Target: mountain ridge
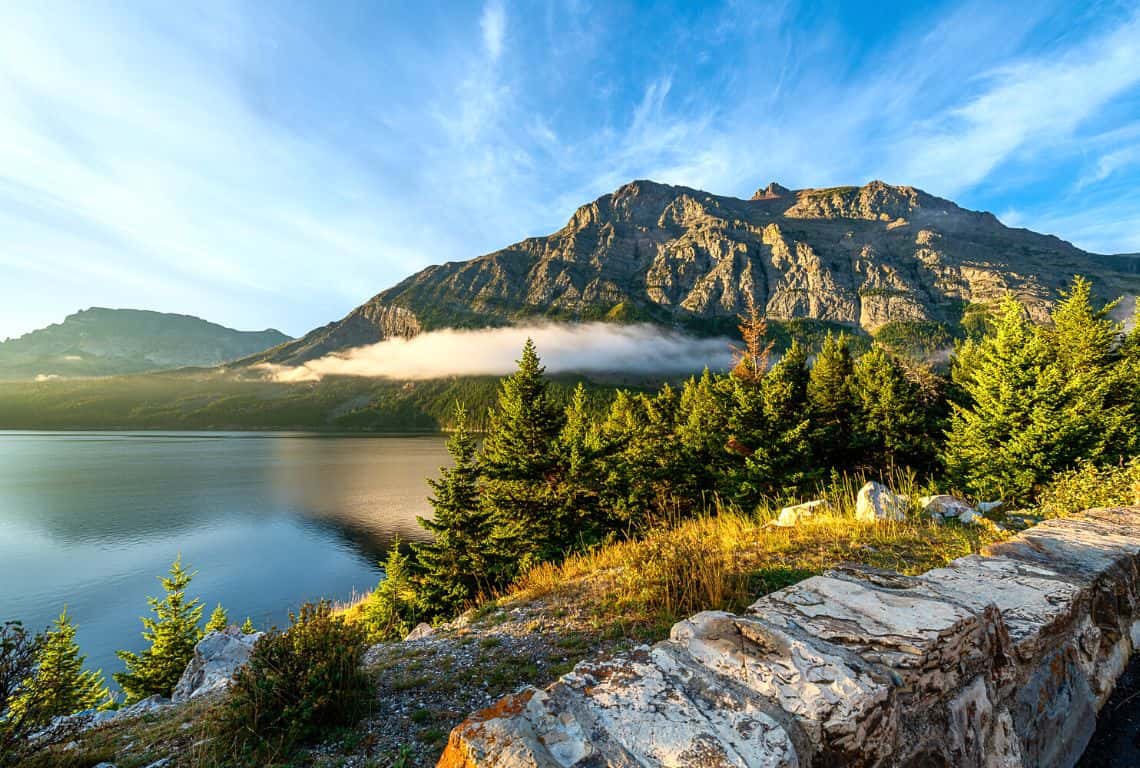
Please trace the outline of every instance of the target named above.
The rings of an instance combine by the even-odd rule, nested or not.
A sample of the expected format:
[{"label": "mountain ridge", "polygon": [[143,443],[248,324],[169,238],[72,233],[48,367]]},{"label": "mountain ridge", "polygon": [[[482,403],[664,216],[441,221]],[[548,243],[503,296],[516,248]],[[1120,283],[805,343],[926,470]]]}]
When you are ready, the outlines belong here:
[{"label": "mountain ridge", "polygon": [[193,366],[211,366],[249,355],[288,341],[290,337],[273,328],[257,331],[239,331],[190,315],[143,310],[91,307],[66,316],[63,321],[0,342],[0,379],[15,379],[114,375]]},{"label": "mountain ridge", "polygon": [[1077,274],[1088,275],[1104,297],[1140,292],[1140,264],[1126,254],[1103,256],[1083,251],[1058,237],[1005,226],[992,213],[969,210],[913,187],[874,181],[861,186],[792,190],[773,182],[747,200],[638,179],[577,208],[563,227],[549,235],[529,238],[469,260],[429,266],[370,298],[341,319],[244,361],[294,364],[353,347],[446,327],[490,327],[537,318],[572,321],[652,322],[702,333],[731,332],[750,295],[773,322],[822,321],[872,335],[893,324],[931,323],[954,331],[971,305],[992,303],[1008,291],[1020,297],[1035,318],[1043,318],[1060,290]]}]

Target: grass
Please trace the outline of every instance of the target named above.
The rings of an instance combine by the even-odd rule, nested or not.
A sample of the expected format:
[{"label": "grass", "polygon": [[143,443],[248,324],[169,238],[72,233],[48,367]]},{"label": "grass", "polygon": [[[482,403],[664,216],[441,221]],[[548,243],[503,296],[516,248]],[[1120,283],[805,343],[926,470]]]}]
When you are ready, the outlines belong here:
[{"label": "grass", "polygon": [[[758,597],[844,563],[853,562],[915,575],[981,549],[1004,535],[993,527],[938,524],[915,513],[902,521],[870,523],[854,520],[855,495],[863,477],[839,478],[820,495],[829,500],[832,512],[784,529],[771,524],[777,510],[765,508],[752,515],[729,509],[660,526],[638,539],[606,545],[568,558],[563,563],[537,565],[519,580],[506,599],[584,603],[602,623],[616,622],[623,631],[655,637],[681,618],[703,610],[741,611]],[[913,478],[899,477],[893,487],[905,489],[913,500],[920,494]]]}]

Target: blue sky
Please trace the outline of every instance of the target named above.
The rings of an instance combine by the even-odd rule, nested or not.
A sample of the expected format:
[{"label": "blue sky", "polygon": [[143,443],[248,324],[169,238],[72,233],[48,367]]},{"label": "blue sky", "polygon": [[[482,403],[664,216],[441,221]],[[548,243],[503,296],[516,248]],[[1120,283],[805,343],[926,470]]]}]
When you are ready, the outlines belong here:
[{"label": "blue sky", "polygon": [[562,226],[576,207],[634,178],[650,178],[745,197],[772,179],[791,187],[862,183],[874,178],[910,184],[1099,252],[1140,251],[1140,13],[1134,3],[906,3],[722,3],[524,2],[497,0],[470,3],[320,2],[64,2],[11,0],[0,11],[0,337],[19,335],[91,304],[185,312],[241,328],[277,327],[294,335],[329,321],[423,265],[473,256]]}]

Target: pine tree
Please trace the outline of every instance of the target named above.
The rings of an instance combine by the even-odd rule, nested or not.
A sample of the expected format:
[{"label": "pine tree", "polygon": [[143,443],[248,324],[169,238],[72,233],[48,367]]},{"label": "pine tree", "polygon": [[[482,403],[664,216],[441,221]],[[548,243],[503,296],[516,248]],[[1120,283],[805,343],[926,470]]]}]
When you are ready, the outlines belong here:
[{"label": "pine tree", "polygon": [[1064,386],[1042,333],[1030,324],[1019,301],[1007,295],[1001,305],[990,335],[978,342],[972,354],[973,368],[958,383],[965,397],[964,403],[954,403],[943,460],[952,478],[964,489],[980,497],[998,497],[1016,503],[1029,499],[1035,487],[1061,467],[1066,442],[1078,437],[1063,417]]},{"label": "pine tree", "polygon": [[591,543],[600,539],[609,522],[604,519],[599,495],[601,447],[597,431],[589,410],[585,386],[578,383],[564,412],[563,426],[558,441],[563,471],[557,492],[564,510],[559,515],[577,530],[581,543]]},{"label": "pine tree", "polygon": [[931,424],[923,404],[919,387],[907,377],[907,372],[897,358],[880,346],[875,346],[871,351],[861,357],[854,366],[854,389],[860,405],[858,429],[861,447],[870,454],[868,458],[891,467],[909,466],[914,467],[927,467],[932,459],[936,439],[930,434]]},{"label": "pine tree", "polygon": [[256,630],[250,617],[246,617],[240,629],[243,634],[252,634],[256,632]]},{"label": "pine tree", "polygon": [[489,476],[499,480],[533,480],[557,469],[558,453],[555,443],[562,427],[563,414],[552,398],[534,342],[529,337],[525,343],[516,373],[502,380],[496,406],[489,415],[489,427],[483,447],[482,464]]},{"label": "pine tree", "polygon": [[186,600],[186,590],[195,575],[183,568],[180,554],[171,566],[168,577],[160,578],[165,594],[163,599],[147,598],[154,616],[141,618],[144,628],[143,637],[151,645],[140,653],[119,650],[117,654],[124,662],[127,671],[112,675],[126,693],[126,703],[130,704],[154,694],[169,696],[192,657],[194,647],[201,635],[199,627],[204,607],[198,599]]},{"label": "pine tree", "polygon": [[745,380],[758,380],[766,373],[774,343],[768,339],[768,327],[766,319],[755,302],[754,297],[750,291],[746,296],[746,313],[739,316],[738,328],[744,345],[733,349],[734,361],[732,374],[735,378]]},{"label": "pine tree", "polygon": [[71,621],[65,609],[54,623],[54,628],[46,632],[36,654],[36,667],[34,675],[24,683],[24,692],[12,702],[12,714],[18,717],[25,711],[34,708],[45,721],[53,717],[69,715],[84,710],[109,707],[112,701],[101,672],[84,670],[85,656],[81,655],[75,639],[76,627]]},{"label": "pine tree", "polygon": [[502,586],[533,563],[556,558],[576,541],[577,533],[563,516],[564,510],[556,491],[562,470],[558,441],[563,424],[563,413],[551,396],[542,365],[532,341],[527,339],[516,372],[502,381],[496,406],[489,415],[489,428],[484,441],[481,461],[485,482],[482,499],[492,520],[492,530],[489,543],[495,562],[502,568],[491,574],[497,586]]},{"label": "pine tree", "polygon": [[420,596],[416,586],[411,558],[402,549],[399,537],[390,545],[384,567],[384,578],[365,602],[363,610],[364,622],[370,638],[376,641],[390,641],[402,639],[411,630],[420,615]]},{"label": "pine tree", "polygon": [[751,485],[757,494],[773,498],[783,496],[802,488],[816,477],[811,439],[811,422],[807,402],[807,387],[809,379],[806,351],[798,342],[793,343],[764,379],[762,397],[764,432],[758,435],[755,448],[746,461],[747,476]]},{"label": "pine tree", "polygon": [[849,467],[859,454],[854,444],[856,424],[858,420],[858,406],[852,390],[853,364],[848,337],[844,333],[837,336],[829,333],[824,342],[810,370],[807,392],[813,425],[812,438],[814,453],[821,467]]},{"label": "pine tree", "polygon": [[1126,358],[1127,342],[1122,325],[1111,318],[1110,314],[1117,302],[1094,308],[1091,283],[1078,275],[1069,291],[1065,292],[1051,314],[1052,328],[1044,333],[1051,343],[1056,375],[1063,383],[1065,397],[1063,418],[1072,425],[1074,441],[1067,445],[1073,455],[1064,462],[1080,459],[1096,463],[1115,463],[1131,457],[1140,447],[1140,429],[1133,415],[1135,387]]},{"label": "pine tree", "polygon": [[207,634],[211,632],[223,632],[229,625],[229,617],[222,605],[218,602],[205,627],[204,633]]},{"label": "pine tree", "polygon": [[480,503],[478,458],[476,439],[469,430],[466,410],[457,402],[453,422],[453,429],[446,445],[454,466],[441,468],[441,479],[428,479],[433,495],[429,500],[435,513],[432,519],[418,518],[419,524],[433,535],[432,541],[414,545],[422,598],[426,608],[433,613],[446,615],[454,613],[479,594],[489,592],[487,540],[492,526],[487,511]]},{"label": "pine tree", "polygon": [[675,467],[677,488],[681,497],[696,503],[722,489],[727,484],[734,459],[727,449],[730,435],[728,421],[730,392],[728,380],[713,375],[706,367],[700,378],[689,378],[681,392],[677,409],[674,437],[677,456]]}]

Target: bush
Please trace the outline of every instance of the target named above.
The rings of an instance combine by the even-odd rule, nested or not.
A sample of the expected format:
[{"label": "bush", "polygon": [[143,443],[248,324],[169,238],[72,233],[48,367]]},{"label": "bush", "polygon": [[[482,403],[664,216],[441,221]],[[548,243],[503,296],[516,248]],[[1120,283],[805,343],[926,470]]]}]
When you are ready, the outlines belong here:
[{"label": "bush", "polygon": [[1091,508],[1140,504],[1140,457],[1135,457],[1127,464],[1105,468],[1086,463],[1077,468],[1059,473],[1040,495],[1038,501],[1038,513],[1045,517],[1059,517],[1073,514]]},{"label": "bush", "polygon": [[283,632],[273,628],[257,642],[248,665],[237,672],[230,692],[211,717],[217,758],[228,765],[266,765],[282,760],[300,744],[317,738],[330,729],[353,724],[366,712],[373,693],[370,678],[360,669],[366,643],[363,631],[333,614],[329,602],[323,601],[317,604],[307,604],[290,616],[291,626]]}]

